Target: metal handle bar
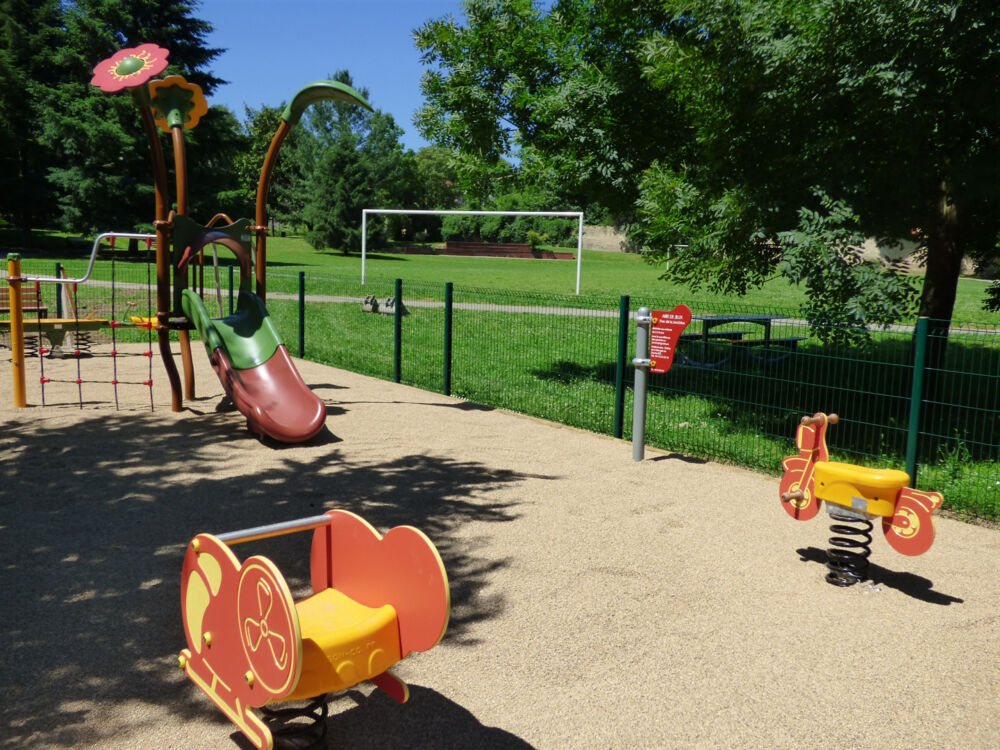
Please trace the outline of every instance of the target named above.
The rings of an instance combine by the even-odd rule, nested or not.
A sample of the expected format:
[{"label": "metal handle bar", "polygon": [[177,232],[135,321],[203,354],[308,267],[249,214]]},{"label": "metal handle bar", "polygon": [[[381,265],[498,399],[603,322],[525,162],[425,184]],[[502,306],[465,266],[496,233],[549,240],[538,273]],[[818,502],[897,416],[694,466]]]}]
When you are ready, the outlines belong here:
[{"label": "metal handle bar", "polygon": [[331,518],[326,515],[316,516],[229,532],[217,535],[218,539],[229,546],[262,539],[318,528],[330,524]]},{"label": "metal handle bar", "polygon": [[99,234],[93,244],[87,269],[83,277],[77,278],[63,278],[39,275],[23,275],[23,280],[62,284],[73,284],[87,282],[92,272],[97,252],[101,241],[106,238],[141,239],[151,240],[156,238],[156,234],[146,234],[111,232]]}]

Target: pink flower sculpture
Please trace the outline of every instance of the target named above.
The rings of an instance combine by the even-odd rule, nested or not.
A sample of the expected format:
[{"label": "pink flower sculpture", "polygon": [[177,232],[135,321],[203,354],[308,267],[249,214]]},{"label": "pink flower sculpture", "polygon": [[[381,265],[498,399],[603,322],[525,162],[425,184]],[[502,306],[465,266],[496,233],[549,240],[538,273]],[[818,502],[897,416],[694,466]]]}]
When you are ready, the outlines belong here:
[{"label": "pink flower sculpture", "polygon": [[121,50],[111,57],[97,64],[93,69],[94,75],[90,83],[106,92],[111,93],[140,86],[144,84],[167,67],[169,51],[154,44],[144,44],[134,48],[129,48]]}]

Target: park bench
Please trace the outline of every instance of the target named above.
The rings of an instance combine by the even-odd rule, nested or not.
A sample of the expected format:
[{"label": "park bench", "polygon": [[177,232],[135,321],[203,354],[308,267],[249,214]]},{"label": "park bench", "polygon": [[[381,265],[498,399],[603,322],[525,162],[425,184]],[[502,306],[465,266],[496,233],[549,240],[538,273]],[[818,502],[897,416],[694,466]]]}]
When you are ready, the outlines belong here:
[{"label": "park bench", "polygon": [[441,254],[449,255],[524,258],[547,259],[572,259],[576,256],[571,252],[560,252],[545,250],[533,249],[530,245],[521,243],[488,243],[447,240]]},{"label": "park bench", "polygon": [[[22,310],[24,314],[34,313],[35,317],[45,317],[49,309],[43,303],[41,291],[39,282],[35,282],[33,286],[22,286]],[[10,314],[10,301],[9,286],[5,283],[0,283],[0,314]]]}]

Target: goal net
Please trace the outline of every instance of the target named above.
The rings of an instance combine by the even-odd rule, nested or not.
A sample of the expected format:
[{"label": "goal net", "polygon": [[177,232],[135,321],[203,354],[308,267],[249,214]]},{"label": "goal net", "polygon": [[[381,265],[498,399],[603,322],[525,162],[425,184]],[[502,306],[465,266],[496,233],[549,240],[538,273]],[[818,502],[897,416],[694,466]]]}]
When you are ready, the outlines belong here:
[{"label": "goal net", "polygon": [[361,282],[363,286],[366,278],[367,233],[368,216],[380,214],[386,215],[435,215],[496,216],[523,216],[576,218],[578,222],[576,259],[576,273],[575,294],[580,295],[582,256],[582,243],[584,219],[584,212],[574,211],[556,211],[552,212],[532,211],[488,211],[466,210],[381,209],[362,209],[361,239]]}]

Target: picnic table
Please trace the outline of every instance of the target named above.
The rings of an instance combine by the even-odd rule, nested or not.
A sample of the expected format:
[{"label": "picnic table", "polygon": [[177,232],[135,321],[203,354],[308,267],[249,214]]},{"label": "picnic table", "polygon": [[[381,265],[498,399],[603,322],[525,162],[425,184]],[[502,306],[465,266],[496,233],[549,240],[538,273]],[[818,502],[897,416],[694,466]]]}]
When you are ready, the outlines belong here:
[{"label": "picnic table", "polygon": [[[792,355],[803,337],[772,337],[773,321],[784,319],[788,316],[769,314],[722,314],[718,315],[692,315],[692,327],[696,321],[700,321],[700,330],[681,335],[681,342],[700,343],[697,356],[692,356],[694,351],[680,352],[682,363],[697,367],[720,368],[728,367],[734,354],[745,354],[751,358],[769,364],[783,361]],[[762,335],[758,338],[743,338],[750,332],[745,330],[715,330],[722,326],[737,325],[743,328],[751,325],[760,326]],[[725,355],[711,362],[710,353],[724,351]],[[728,348],[722,349],[718,346],[709,347],[710,342],[726,344]],[[785,350],[776,355],[771,353],[775,347]],[[756,350],[763,350],[764,354],[757,354]]]}]

